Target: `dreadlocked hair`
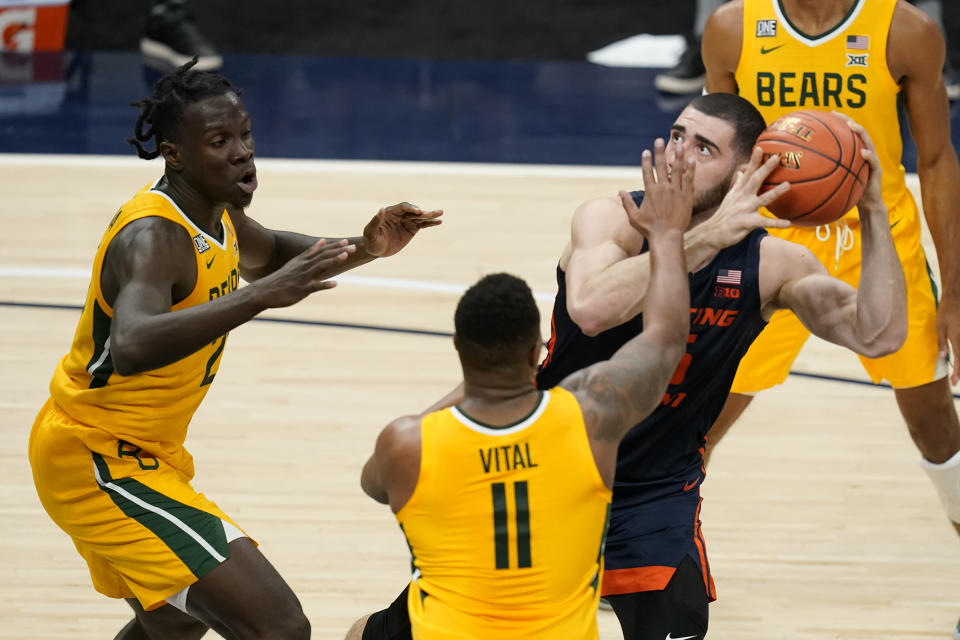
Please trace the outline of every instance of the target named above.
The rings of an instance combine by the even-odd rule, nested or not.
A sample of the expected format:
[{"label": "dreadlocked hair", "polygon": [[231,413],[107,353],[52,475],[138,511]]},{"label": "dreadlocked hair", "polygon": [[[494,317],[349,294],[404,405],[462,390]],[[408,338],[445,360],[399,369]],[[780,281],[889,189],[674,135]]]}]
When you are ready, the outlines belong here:
[{"label": "dreadlocked hair", "polygon": [[[191,70],[199,59],[196,57],[174,71],[164,75],[153,86],[152,96],[130,104],[141,109],[135,124],[134,138],[127,138],[127,142],[136,148],[139,158],[152,159],[160,156],[160,144],[173,136],[182,118],[186,106],[213,97],[232,92],[239,95],[239,91],[224,77],[215,73]],[[154,149],[150,150],[140,143],[148,142],[152,137],[154,141]]]}]

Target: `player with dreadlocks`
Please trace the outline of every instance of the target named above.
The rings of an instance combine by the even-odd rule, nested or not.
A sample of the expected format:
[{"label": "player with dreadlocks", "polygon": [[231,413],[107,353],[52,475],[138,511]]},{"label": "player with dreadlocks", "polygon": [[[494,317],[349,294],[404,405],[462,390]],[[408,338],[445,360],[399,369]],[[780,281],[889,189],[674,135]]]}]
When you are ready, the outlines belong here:
[{"label": "player with dreadlocks", "polygon": [[[286,306],[334,285],[328,278],[378,257],[390,256],[402,249],[419,229],[439,224],[441,213],[403,203],[381,209],[358,237],[342,239],[321,238],[266,229],[244,213],[257,186],[250,118],[232,84],[220,75],[192,70],[195,60],[158,80],[151,96],[133,105],[141,108],[132,142],[141,158],[164,157],[165,174],[125,203],[112,219],[96,252],[88,294],[70,352],[57,365],[50,387],[51,396],[38,415],[30,435],[29,452],[37,491],[48,514],[71,538],[88,565],[94,587],[104,595],[128,600],[136,615],[116,636],[121,639],[199,638],[211,627],[226,638],[308,638],[311,630],[294,593],[237,524],[189,483],[195,472],[191,455],[183,446],[188,425],[217,372],[228,332],[266,309]],[[239,289],[240,277],[251,284]]]}]

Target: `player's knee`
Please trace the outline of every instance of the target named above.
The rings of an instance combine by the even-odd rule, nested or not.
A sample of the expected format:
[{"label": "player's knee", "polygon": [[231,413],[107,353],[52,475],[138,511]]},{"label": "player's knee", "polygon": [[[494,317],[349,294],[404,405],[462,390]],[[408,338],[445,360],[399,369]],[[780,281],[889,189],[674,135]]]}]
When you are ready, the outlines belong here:
[{"label": "player's knee", "polygon": [[951,521],[960,523],[960,451],[943,463],[935,464],[922,457],[920,463],[936,489],[946,512]]},{"label": "player's knee", "polygon": [[289,616],[285,620],[280,623],[281,629],[281,634],[276,636],[278,639],[287,640],[308,640],[311,636],[311,626],[309,621],[300,609],[296,614]]}]

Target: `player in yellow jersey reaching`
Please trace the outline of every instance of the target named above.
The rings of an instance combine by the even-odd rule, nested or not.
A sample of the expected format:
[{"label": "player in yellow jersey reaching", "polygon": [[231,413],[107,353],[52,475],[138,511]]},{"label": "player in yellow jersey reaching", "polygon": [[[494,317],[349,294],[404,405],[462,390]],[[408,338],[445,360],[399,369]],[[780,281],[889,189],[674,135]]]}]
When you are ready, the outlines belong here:
[{"label": "player in yellow jersey reaching", "polygon": [[[883,167],[883,196],[888,208],[893,237],[907,277],[910,321],[907,342],[897,353],[880,359],[861,359],[873,381],[889,380],[912,438],[923,455],[922,463],[939,491],[949,517],[960,532],[960,429],[949,383],[960,381],[960,360],[956,358],[948,381],[947,347],[960,348],[960,226],[960,168],[951,142],[948,104],[941,75],[945,43],[936,25],[923,13],[901,0],[737,0],[718,9],[709,20],[704,41],[704,57],[708,68],[707,91],[738,93],[755,104],[768,122],[793,109],[824,109],[845,112],[865,127],[874,142]],[[726,408],[709,435],[713,446],[751,400],[751,394],[782,382],[808,334],[789,311],[778,312],[742,361]],[[816,229],[796,227],[770,232],[809,247],[835,276],[855,283],[860,271],[859,224],[856,208],[838,223]],[[915,202],[905,184],[897,104],[903,95],[918,153],[918,167],[924,211],[937,249],[944,290],[939,305],[920,242],[921,223]]]},{"label": "player in yellow jersey reaching", "polygon": [[[837,110],[850,116],[866,128],[875,145],[883,170],[882,196],[887,205],[893,237],[907,279],[909,327],[906,343],[897,353],[878,359],[860,358],[873,381],[889,380],[910,434],[922,455],[921,464],[937,489],[953,526],[960,532],[960,428],[950,386],[960,381],[960,251],[960,167],[951,141],[949,107],[942,76],[945,46],[941,31],[927,15],[902,0],[736,0],[720,7],[709,19],[703,41],[707,91],[737,93],[757,106],[768,123],[794,109]],[[708,454],[753,398],[752,394],[783,382],[808,335],[792,312],[779,311],[742,360],[726,406],[710,432]],[[832,274],[854,284],[860,275],[860,222],[855,208],[842,221],[815,229],[795,227],[770,233],[810,247]],[[905,184],[898,107],[902,99],[917,148],[923,210],[937,250],[943,289],[939,305],[921,244],[921,223],[915,202]],[[948,345],[954,353],[952,376],[947,363]]]},{"label": "player in yellow jersey reaching", "polygon": [[[456,309],[454,342],[463,369],[464,396],[457,406],[396,420],[382,431],[362,474],[362,488],[377,501],[390,505],[410,545],[414,571],[408,587],[391,607],[357,622],[346,637],[353,639],[413,638],[418,639],[597,638],[596,612],[615,463],[619,441],[629,428],[656,408],[685,347],[690,322],[689,290],[682,238],[693,208],[693,162],[667,180],[663,154],[658,154],[656,204],[641,213],[629,193],[620,193],[631,224],[648,238],[652,264],[647,314],[642,332],[621,347],[609,360],[573,373],[551,390],[538,391],[533,382],[542,347],[538,308],[525,282],[503,273],[483,278],[466,292]],[[643,153],[644,184],[654,185],[650,153]]]},{"label": "player in yellow jersey reaching", "polygon": [[[210,500],[192,488],[193,460],[183,445],[188,425],[217,372],[228,332],[266,309],[288,306],[315,292],[333,287],[330,277],[366,262],[400,251],[421,228],[439,224],[440,211],[424,212],[407,202],[382,209],[355,239],[326,239],[266,229],[243,213],[257,185],[250,118],[231,83],[220,75],[191,70],[197,59],[157,81],[151,97],[141,101],[134,145],[142,158],[164,157],[164,175],[121,207],[108,226],[94,259],[91,284],[70,353],[57,365],[50,387],[51,397],[39,413],[30,436],[29,454],[39,498],[50,516],[70,537],[87,563],[95,589],[113,598],[126,598],[136,615],[115,637],[119,639],[199,639],[210,627],[226,638],[308,639],[311,629],[293,592],[244,532]],[[148,151],[142,144],[152,140],[157,147]],[[250,285],[238,288],[242,276]]]}]

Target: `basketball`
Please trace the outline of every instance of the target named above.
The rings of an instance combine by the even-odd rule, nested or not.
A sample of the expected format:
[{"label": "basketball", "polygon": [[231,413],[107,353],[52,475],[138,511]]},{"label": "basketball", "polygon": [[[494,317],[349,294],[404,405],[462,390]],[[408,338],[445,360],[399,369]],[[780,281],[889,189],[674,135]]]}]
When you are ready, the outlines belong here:
[{"label": "basketball", "polygon": [[835,221],[856,205],[862,195],[869,176],[869,165],[861,155],[863,143],[842,118],[828,112],[805,110],[788,113],[775,121],[759,136],[757,143],[763,151],[765,158],[772,154],[779,154],[781,164],[768,176],[760,190],[760,194],[788,181],[791,188],[767,207],[773,214],[798,226],[815,226]]}]

